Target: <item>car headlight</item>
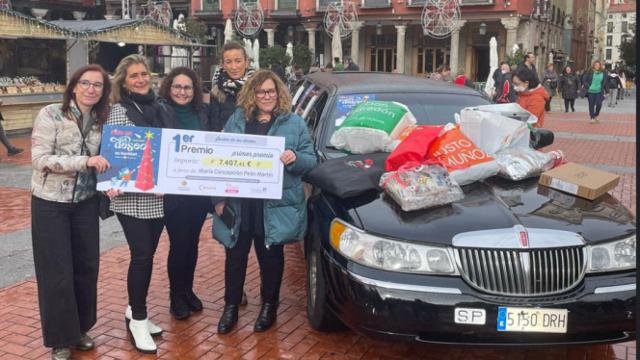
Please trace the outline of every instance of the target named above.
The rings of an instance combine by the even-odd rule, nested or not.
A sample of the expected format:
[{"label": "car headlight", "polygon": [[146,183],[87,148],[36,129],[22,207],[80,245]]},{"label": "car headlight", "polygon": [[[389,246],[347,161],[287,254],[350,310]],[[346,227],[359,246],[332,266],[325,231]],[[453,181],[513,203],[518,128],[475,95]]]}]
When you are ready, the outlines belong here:
[{"label": "car headlight", "polygon": [[364,265],[391,271],[451,275],[458,275],[453,259],[452,251],[444,247],[421,245],[374,236],[347,224],[335,218],[331,224],[330,235],[331,246],[347,258]]},{"label": "car headlight", "polygon": [[616,271],[634,269],[636,265],[636,235],[621,240],[595,245],[589,247],[589,265],[588,272],[592,273],[601,272]]}]

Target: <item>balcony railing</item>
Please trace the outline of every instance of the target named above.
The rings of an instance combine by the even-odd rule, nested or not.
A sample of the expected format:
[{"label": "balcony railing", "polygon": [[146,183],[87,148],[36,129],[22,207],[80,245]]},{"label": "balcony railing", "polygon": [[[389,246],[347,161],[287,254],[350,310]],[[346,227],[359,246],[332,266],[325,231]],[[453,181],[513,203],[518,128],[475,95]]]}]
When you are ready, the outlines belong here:
[{"label": "balcony railing", "polygon": [[459,3],[460,6],[464,6],[483,5],[493,5],[495,1],[493,0],[460,0]]}]

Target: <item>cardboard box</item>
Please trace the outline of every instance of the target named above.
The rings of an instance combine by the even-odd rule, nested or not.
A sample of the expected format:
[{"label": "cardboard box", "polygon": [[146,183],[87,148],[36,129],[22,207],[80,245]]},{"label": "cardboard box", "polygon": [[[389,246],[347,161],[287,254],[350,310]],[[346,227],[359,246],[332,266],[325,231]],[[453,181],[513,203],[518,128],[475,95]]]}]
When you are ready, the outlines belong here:
[{"label": "cardboard box", "polygon": [[574,163],[567,163],[548,171],[542,173],[539,180],[539,184],[559,190],[591,200],[595,199],[616,187],[620,179],[619,175],[588,167]]}]

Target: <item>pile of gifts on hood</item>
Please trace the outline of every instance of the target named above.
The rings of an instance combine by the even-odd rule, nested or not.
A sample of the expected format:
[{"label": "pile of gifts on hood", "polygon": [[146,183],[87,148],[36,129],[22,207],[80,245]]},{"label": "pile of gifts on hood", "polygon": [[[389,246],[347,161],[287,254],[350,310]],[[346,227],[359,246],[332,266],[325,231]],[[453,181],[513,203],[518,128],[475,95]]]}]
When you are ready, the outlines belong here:
[{"label": "pile of gifts on hood", "polygon": [[489,105],[465,108],[456,117],[456,122],[443,125],[419,125],[410,110],[402,103],[387,101],[369,101],[357,105],[337,127],[330,140],[331,145],[338,149],[354,154],[389,153],[384,162],[384,173],[380,176],[378,185],[406,211],[417,210],[450,203],[464,198],[461,186],[496,175],[516,181],[536,176],[564,162],[562,151],[542,152],[532,149],[530,145],[530,124],[536,121],[533,114],[527,122],[504,115],[527,112],[516,104]]}]

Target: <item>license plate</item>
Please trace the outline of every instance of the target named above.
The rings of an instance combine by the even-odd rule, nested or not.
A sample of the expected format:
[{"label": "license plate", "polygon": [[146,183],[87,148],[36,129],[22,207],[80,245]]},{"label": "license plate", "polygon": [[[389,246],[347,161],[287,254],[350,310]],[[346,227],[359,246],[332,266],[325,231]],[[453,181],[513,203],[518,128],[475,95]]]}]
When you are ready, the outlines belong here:
[{"label": "license plate", "polygon": [[498,307],[497,331],[527,332],[565,333],[567,330],[568,314],[568,310],[564,309],[532,308],[508,307]]}]

